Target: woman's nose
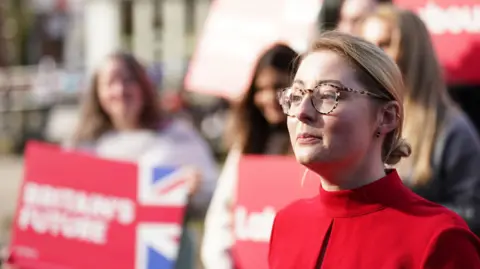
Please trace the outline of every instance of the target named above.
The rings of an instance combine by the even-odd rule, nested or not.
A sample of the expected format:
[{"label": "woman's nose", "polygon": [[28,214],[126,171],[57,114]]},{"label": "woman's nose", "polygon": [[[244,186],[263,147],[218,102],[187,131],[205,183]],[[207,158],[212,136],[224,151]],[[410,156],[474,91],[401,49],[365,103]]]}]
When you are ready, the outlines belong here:
[{"label": "woman's nose", "polygon": [[263,90],[256,95],[255,98],[255,103],[256,101],[259,105],[271,107],[279,107],[278,99],[277,98],[277,94],[275,90],[273,89],[269,89],[267,90]]},{"label": "woman's nose", "polygon": [[275,89],[271,89],[271,91],[270,89],[266,95],[265,93],[264,100],[267,102],[271,104],[278,105],[277,94],[277,93]]},{"label": "woman's nose", "polygon": [[319,114],[314,107],[312,103],[311,97],[308,95],[306,95],[301,102],[297,107],[295,113],[297,117],[300,121],[306,122],[310,122],[314,121],[317,115]]},{"label": "woman's nose", "polygon": [[126,87],[124,82],[118,81],[112,85],[113,91],[116,94],[114,95],[123,96],[126,94]]}]

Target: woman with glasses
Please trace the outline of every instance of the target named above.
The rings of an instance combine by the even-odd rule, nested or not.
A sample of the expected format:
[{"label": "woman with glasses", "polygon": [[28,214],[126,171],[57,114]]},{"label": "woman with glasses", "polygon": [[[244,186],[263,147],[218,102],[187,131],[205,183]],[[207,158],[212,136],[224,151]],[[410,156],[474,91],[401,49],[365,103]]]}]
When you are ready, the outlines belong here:
[{"label": "woman with glasses", "polygon": [[420,18],[411,11],[399,9],[391,5],[382,5],[365,18],[359,32],[360,36],[381,48],[397,63],[405,79],[406,89],[404,104],[405,108],[404,136],[411,144],[413,153],[411,157],[400,162],[395,166],[402,178],[403,182],[415,192],[428,200],[441,204],[455,211],[464,218],[475,233],[480,235],[480,142],[474,126],[463,112],[456,106],[447,93],[447,89],[437,57],[427,28]]},{"label": "woman with glasses", "polygon": [[410,155],[410,146],[402,138],[402,125],[404,117],[402,95],[404,88],[401,72],[394,63],[381,49],[359,38],[337,32],[327,32],[321,35],[301,61],[292,86],[282,91],[279,97],[284,113],[288,115],[287,124],[294,152],[298,162],[317,175],[322,184],[317,197],[297,201],[278,212],[274,222],[270,244],[269,263],[272,269],[310,268],[361,269],[384,268],[433,269],[480,268],[480,242],[459,216],[443,207],[421,198],[404,186],[396,171],[385,168],[385,164],[393,165]]}]

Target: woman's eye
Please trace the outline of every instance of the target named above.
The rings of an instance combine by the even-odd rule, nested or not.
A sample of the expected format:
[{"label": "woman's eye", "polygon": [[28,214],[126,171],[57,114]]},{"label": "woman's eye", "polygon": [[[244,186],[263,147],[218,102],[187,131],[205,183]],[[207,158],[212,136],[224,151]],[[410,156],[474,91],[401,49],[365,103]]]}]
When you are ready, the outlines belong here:
[{"label": "woman's eye", "polygon": [[325,91],[327,92],[323,92],[320,94],[320,98],[323,100],[335,100],[337,96],[337,93],[333,91]]},{"label": "woman's eye", "polygon": [[390,46],[391,45],[391,41],[389,40],[385,41],[379,42],[378,47],[379,47],[383,50],[387,50]]},{"label": "woman's eye", "polygon": [[294,93],[296,94],[291,94],[290,98],[291,102],[299,102],[301,101],[303,96],[299,93]]}]

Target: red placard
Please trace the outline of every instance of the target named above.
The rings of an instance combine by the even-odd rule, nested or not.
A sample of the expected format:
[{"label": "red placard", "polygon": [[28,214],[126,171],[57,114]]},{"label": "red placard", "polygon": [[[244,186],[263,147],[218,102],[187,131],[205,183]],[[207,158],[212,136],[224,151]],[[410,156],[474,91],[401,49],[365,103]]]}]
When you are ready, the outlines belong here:
[{"label": "red placard", "polygon": [[189,66],[189,70],[185,79],[185,89],[192,91],[217,95],[229,98],[237,98],[248,88],[256,60],[263,51],[276,42],[283,42],[289,44],[295,49],[301,50],[307,45],[309,32],[316,19],[322,0],[217,0],[212,2],[208,18],[205,23],[203,32]]},{"label": "red placard", "polygon": [[395,0],[395,4],[414,11],[422,18],[431,32],[436,51],[443,66],[449,83],[480,84],[480,2],[476,0]]},{"label": "red placard", "polygon": [[79,153],[65,151],[55,146],[31,142],[26,150],[25,174],[17,209],[11,246],[12,256],[11,261],[21,268],[34,269],[64,269],[97,268],[108,269],[173,268],[179,248],[178,240],[181,233],[184,211],[187,200],[187,185],[182,169],[172,168],[160,168],[147,164],[133,164],[105,160]]},{"label": "red placard", "polygon": [[236,243],[233,252],[237,268],[244,269],[268,269],[267,259],[269,239],[274,218],[277,211],[297,199],[311,197],[317,194],[320,184],[318,177],[312,173],[308,173],[302,187],[302,178],[305,172],[305,168],[298,164],[295,159],[290,157],[256,156],[245,156],[240,160],[237,200],[235,210],[235,231]]},{"label": "red placard", "polygon": [[[248,88],[251,78],[255,61],[266,48],[276,42],[283,42],[289,44],[301,53],[306,48],[310,35],[315,24],[322,0],[216,0],[212,4],[204,29],[189,67],[185,82],[186,89],[197,92],[217,95],[229,98],[237,98]],[[451,83],[480,84],[480,23],[480,3],[476,0],[394,0],[395,4],[414,11],[419,14],[426,23],[432,34],[433,42],[442,65],[445,69],[447,80]]]}]

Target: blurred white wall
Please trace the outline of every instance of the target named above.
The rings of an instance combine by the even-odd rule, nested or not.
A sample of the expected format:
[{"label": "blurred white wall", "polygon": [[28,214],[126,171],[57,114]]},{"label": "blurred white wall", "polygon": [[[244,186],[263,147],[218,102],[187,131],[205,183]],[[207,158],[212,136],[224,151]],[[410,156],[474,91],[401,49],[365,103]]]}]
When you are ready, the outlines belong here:
[{"label": "blurred white wall", "polygon": [[[193,22],[194,24],[193,35],[186,32],[188,17],[186,0],[160,0],[161,5],[155,5],[153,0],[131,0],[133,4],[133,34],[131,42],[132,52],[148,65],[155,63],[162,63],[164,75],[163,87],[175,87],[181,85],[186,65],[187,56],[191,54],[193,40],[201,30],[208,13],[211,0],[194,0]],[[84,0],[83,13],[85,56],[85,64],[87,72],[91,72],[106,55],[112,51],[122,47],[122,24],[120,8],[120,2],[126,0]],[[154,18],[157,12],[162,21],[160,30],[154,26]]]},{"label": "blurred white wall", "polygon": [[120,5],[120,1],[116,0],[85,0],[84,11],[84,29],[85,33],[84,37],[85,47],[85,65],[87,74],[90,74],[101,62],[108,54],[121,48],[121,28]]}]

